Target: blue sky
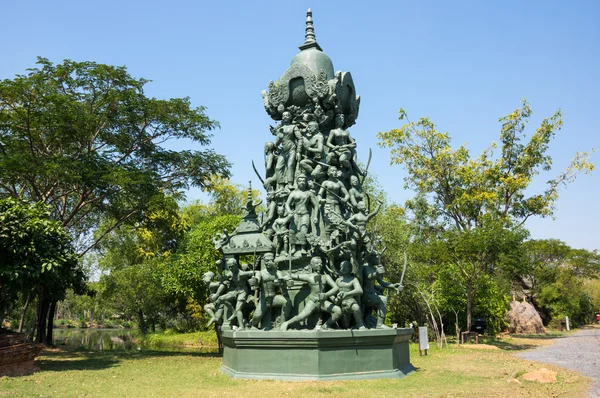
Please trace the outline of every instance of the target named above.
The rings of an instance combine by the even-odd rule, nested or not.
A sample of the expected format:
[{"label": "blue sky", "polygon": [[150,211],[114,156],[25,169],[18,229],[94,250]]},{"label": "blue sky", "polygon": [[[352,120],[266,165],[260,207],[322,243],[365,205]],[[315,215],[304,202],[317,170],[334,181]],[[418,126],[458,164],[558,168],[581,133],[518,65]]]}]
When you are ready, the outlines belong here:
[{"label": "blue sky", "polygon": [[[33,66],[38,55],[56,62],[69,59],[127,66],[133,76],[151,79],[146,94],[161,98],[189,96],[195,105],[206,105],[208,115],[222,124],[215,133],[212,146],[233,161],[233,181],[245,185],[250,178],[257,187],[258,181],[251,169],[251,159],[261,160],[263,143],[271,138],[268,126],[273,123],[263,109],[260,91],[284,72],[304,39],[305,10],[312,7],[317,41],[333,61],[335,70],[351,71],[361,102],[360,116],[350,132],[359,143],[359,159],[366,162],[369,147],[374,152],[370,171],[378,177],[392,201],[402,203],[413,194],[403,189],[403,167],[389,165],[389,150],[378,148],[376,133],[400,126],[396,112],[403,106],[412,118],[430,116],[441,130],[450,132],[456,145],[467,143],[475,155],[499,137],[499,118],[517,108],[526,96],[535,114],[529,125],[530,134],[542,119],[562,108],[564,124],[548,151],[554,160],[554,171],[540,175],[532,186],[532,192],[543,189],[545,182],[567,166],[574,153],[600,147],[599,121],[600,103],[600,1],[503,1],[419,2],[279,1],[105,1],[101,2],[57,1],[4,2],[0,19],[0,78],[10,78]],[[583,177],[562,191],[554,219],[533,219],[527,222],[533,238],[558,238],[577,248],[600,249],[600,170]],[[194,189],[187,194],[189,199],[206,197]],[[600,166],[600,153],[591,159]]]}]

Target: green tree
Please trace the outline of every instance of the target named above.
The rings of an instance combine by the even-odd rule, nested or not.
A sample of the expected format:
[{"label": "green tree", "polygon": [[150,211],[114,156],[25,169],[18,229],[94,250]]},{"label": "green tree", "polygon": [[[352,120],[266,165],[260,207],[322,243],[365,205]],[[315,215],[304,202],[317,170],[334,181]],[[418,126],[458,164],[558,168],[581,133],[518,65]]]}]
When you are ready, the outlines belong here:
[{"label": "green tree", "polygon": [[[89,62],[76,62],[68,60],[56,65],[43,58],[38,58],[38,68],[29,69],[27,74],[0,81],[0,196],[10,196],[34,202],[43,202],[50,206],[53,219],[59,221],[76,241],[78,253],[82,254],[94,247],[104,236],[124,222],[136,223],[142,220],[147,207],[156,197],[179,196],[182,190],[191,186],[210,188],[209,176],[216,174],[228,176],[229,162],[211,149],[174,151],[163,144],[172,139],[184,139],[201,146],[210,145],[210,131],[219,125],[206,115],[204,107],[192,107],[189,98],[176,98],[165,100],[147,97],[143,89],[149,80],[132,78],[124,67],[117,67]],[[96,227],[108,219],[102,234],[90,234]]]},{"label": "green tree", "polygon": [[[467,328],[471,327],[472,293],[469,284],[475,283],[481,274],[494,274],[496,255],[489,255],[486,242],[491,243],[485,236],[500,228],[508,230],[521,226],[531,216],[551,217],[558,195],[560,186],[573,181],[580,172],[587,173],[593,169],[588,153],[578,153],[564,172],[549,181],[546,189],[540,193],[529,194],[529,187],[534,177],[542,171],[549,171],[553,160],[547,153],[551,140],[562,125],[561,112],[557,112],[549,118],[543,120],[539,128],[526,141],[525,127],[532,113],[525,100],[522,107],[500,119],[501,127],[499,156],[494,156],[495,143],[474,159],[465,145],[453,150],[450,135],[438,131],[434,123],[427,118],[421,118],[416,122],[409,121],[405,111],[400,109],[400,120],[407,120],[400,128],[378,134],[381,146],[391,148],[391,164],[402,164],[408,173],[404,186],[417,194],[406,205],[415,226],[420,231],[419,239],[426,244],[442,245],[452,258],[444,261],[448,264],[459,265],[470,276],[465,280],[467,296]],[[523,236],[517,229],[510,234],[516,237]]]},{"label": "green tree", "polygon": [[50,211],[44,203],[29,204],[14,198],[0,199],[0,314],[4,314],[10,305],[15,303],[18,294],[26,292],[26,298],[19,328],[22,329],[22,320],[32,297],[37,296],[38,303],[37,326],[37,341],[43,343],[52,343],[52,323],[56,302],[64,297],[67,289],[72,288],[81,293],[84,289],[84,274],[72,247],[68,236],[60,223],[50,219]]}]

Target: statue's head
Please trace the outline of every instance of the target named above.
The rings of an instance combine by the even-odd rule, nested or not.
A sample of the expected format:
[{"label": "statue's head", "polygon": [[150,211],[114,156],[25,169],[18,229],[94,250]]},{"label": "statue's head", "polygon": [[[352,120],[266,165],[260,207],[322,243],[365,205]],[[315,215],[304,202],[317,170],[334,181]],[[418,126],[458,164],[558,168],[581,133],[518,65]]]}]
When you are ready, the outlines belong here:
[{"label": "statue's head", "polygon": [[307,187],[307,180],[306,176],[302,175],[299,175],[297,178],[297,187],[301,190],[305,190]]},{"label": "statue's head", "polygon": [[366,210],[366,205],[364,201],[361,201],[357,203],[357,209],[361,212],[365,212]]},{"label": "statue's head", "polygon": [[207,284],[211,282],[214,279],[215,273],[211,271],[208,271],[203,274],[203,279],[202,277],[203,282]]},{"label": "statue's head", "polygon": [[292,116],[290,112],[288,111],[284,111],[282,115],[282,120],[287,123],[291,122],[292,118]]},{"label": "statue's head", "polygon": [[352,175],[350,178],[350,182],[352,187],[357,187],[359,185],[359,181],[357,176],[356,175]]},{"label": "statue's head", "polygon": [[233,258],[231,258],[227,260],[227,265],[229,270],[235,273],[236,273],[239,271],[237,261]]},{"label": "statue's head", "polygon": [[266,268],[270,269],[274,268],[275,264],[274,258],[274,254],[269,252],[263,255],[263,264],[264,264]]},{"label": "statue's head", "polygon": [[314,272],[320,272],[322,268],[322,259],[319,257],[312,257],[310,262],[311,268]]},{"label": "statue's head", "polygon": [[342,274],[350,274],[352,271],[352,266],[350,261],[346,260],[344,260],[340,265],[340,269]]},{"label": "statue's head", "polygon": [[316,134],[319,130],[319,125],[317,122],[313,121],[312,121],[308,123],[307,127],[307,131],[312,135]]},{"label": "statue's head", "polygon": [[334,166],[329,166],[327,171],[327,175],[330,177],[334,177],[332,178],[338,177],[338,169]]},{"label": "statue's head", "polygon": [[335,120],[335,124],[337,128],[342,128],[345,122],[345,118],[344,114],[340,113],[336,115]]},{"label": "statue's head", "polygon": [[266,142],[264,148],[264,153],[267,154],[274,150],[275,144],[273,142],[269,141],[270,142]]}]

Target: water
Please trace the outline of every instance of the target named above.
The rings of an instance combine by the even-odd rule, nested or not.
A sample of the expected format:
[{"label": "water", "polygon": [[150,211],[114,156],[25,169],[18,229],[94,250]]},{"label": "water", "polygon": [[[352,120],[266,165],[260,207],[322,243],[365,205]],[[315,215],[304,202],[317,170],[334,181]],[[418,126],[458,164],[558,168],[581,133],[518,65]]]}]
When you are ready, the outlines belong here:
[{"label": "water", "polygon": [[53,332],[54,334],[54,344],[58,346],[65,346],[75,348],[86,348],[92,350],[122,350],[139,349],[140,345],[134,342],[134,337],[137,336],[137,330],[127,329],[98,329],[94,328],[78,329],[61,329],[55,328]]}]

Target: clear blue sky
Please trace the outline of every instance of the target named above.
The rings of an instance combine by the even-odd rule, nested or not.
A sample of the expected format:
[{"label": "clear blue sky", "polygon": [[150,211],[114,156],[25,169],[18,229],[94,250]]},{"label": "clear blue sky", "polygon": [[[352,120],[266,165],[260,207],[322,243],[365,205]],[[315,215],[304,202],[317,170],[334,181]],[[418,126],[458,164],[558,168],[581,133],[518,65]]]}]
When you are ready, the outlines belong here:
[{"label": "clear blue sky", "polygon": [[[392,201],[402,203],[412,194],[403,190],[404,169],[389,165],[389,152],[377,146],[376,133],[400,126],[396,112],[403,106],[413,118],[429,115],[441,129],[450,132],[457,145],[467,142],[475,154],[499,137],[499,117],[517,108],[526,96],[535,114],[529,132],[560,107],[564,113],[564,126],[550,146],[555,170],[539,177],[532,189],[543,189],[545,181],[567,166],[574,153],[600,147],[600,1],[411,1],[368,2],[330,1],[111,1],[95,2],[57,1],[5,1],[1,8],[0,43],[1,47],[0,78],[10,78],[35,64],[36,55],[46,57],[55,63],[69,59],[127,66],[132,76],[152,79],[146,93],[159,98],[190,96],[194,104],[208,106],[207,114],[222,123],[213,140],[213,147],[233,161],[233,180],[237,183],[258,182],[251,168],[251,159],[261,160],[263,143],[271,138],[267,125],[273,123],[264,110],[259,92],[284,72],[304,38],[305,10],[312,7],[317,40],[333,61],[335,70],[350,71],[362,100],[359,118],[351,133],[359,141],[359,159],[365,163],[369,147],[373,149],[372,173],[377,175]],[[583,176],[562,192],[554,219],[532,220],[526,223],[534,238],[558,238],[577,248],[600,249],[600,169],[591,176]],[[189,191],[189,199],[205,197],[198,191]],[[600,166],[600,154],[592,158]]]}]

